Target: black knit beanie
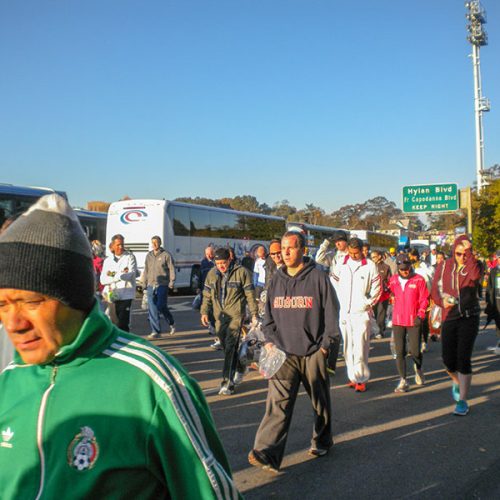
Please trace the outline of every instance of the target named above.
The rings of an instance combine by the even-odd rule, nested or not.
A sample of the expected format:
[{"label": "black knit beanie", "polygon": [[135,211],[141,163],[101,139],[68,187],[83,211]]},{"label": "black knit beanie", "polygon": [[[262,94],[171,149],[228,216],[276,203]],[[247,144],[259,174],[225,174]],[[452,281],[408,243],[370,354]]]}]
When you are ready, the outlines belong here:
[{"label": "black knit beanie", "polygon": [[50,194],[41,198],[15,221],[0,237],[0,288],[11,288],[41,293],[56,299],[72,308],[89,312],[94,303],[95,279],[90,244],[74,212],[64,198],[56,194]]}]

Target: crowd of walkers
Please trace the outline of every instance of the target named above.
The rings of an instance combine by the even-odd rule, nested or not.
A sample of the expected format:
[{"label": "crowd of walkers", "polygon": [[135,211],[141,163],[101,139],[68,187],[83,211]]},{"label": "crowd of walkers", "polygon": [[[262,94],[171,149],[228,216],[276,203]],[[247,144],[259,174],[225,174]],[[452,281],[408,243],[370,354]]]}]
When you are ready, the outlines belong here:
[{"label": "crowd of walkers", "polygon": [[[153,340],[163,336],[162,319],[170,336],[176,333],[175,320],[168,306],[169,291],[175,287],[175,265],[159,236],[152,236],[144,270],[139,277],[136,260],[120,233],[112,237],[107,258],[102,242],[88,242],[72,210],[64,199],[55,194],[45,197],[0,234],[0,340],[5,368],[0,377],[0,425],[3,451],[0,455],[0,481],[6,498],[52,496],[65,493],[83,497],[104,495],[110,484],[148,497],[197,498],[238,498],[228,463],[201,390],[175,359],[145,339],[129,334],[131,305],[140,284]],[[269,376],[266,406],[248,457],[250,465],[276,472],[281,467],[295,403],[301,382],[310,399],[315,421],[308,455],[321,458],[333,447],[329,376],[337,373],[337,356],[344,356],[347,385],[360,394],[370,389],[369,355],[371,338],[383,339],[390,328],[398,379],[394,393],[409,392],[411,378],[417,386],[425,385],[424,358],[428,342],[440,338],[443,364],[450,379],[454,415],[465,416],[469,411],[468,396],[472,379],[471,356],[478,331],[483,277],[487,269],[486,316],[500,329],[500,279],[498,258],[491,257],[484,267],[475,256],[470,239],[464,234],[455,240],[448,257],[434,245],[423,256],[415,249],[383,252],[342,231],[321,244],[314,258],[308,255],[304,233],[291,230],[265,247],[261,246],[237,259],[231,248],[206,248],[200,267],[198,303],[201,322],[217,339],[213,347],[224,351],[220,396],[231,396],[249,369],[238,354],[245,327],[261,332],[263,354],[282,353],[281,365]],[[99,446],[112,450],[124,438],[126,454],[99,453]],[[95,467],[99,475],[72,476]],[[16,351],[4,349],[5,332]],[[144,450],[143,460],[135,460],[133,450]],[[129,396],[133,389],[140,395],[135,402]],[[115,441],[109,428],[120,429]],[[409,375],[408,360],[413,366],[413,375]]]},{"label": "crowd of walkers", "polygon": [[[237,347],[246,304],[256,319],[254,297],[249,291],[252,275],[254,287],[264,290],[255,297],[266,304],[262,327],[265,349],[277,346],[286,353],[286,362],[270,380],[265,413],[248,459],[252,465],[277,471],[282,459],[295,398],[300,381],[310,397],[316,421],[309,451],[312,456],[325,456],[331,445],[328,374],[334,374],[341,338],[348,386],[361,393],[367,390],[370,377],[369,358],[371,337],[383,338],[390,324],[393,349],[399,380],[393,392],[404,393],[410,390],[410,378],[419,386],[425,385],[424,357],[429,341],[441,340],[442,360],[451,381],[451,397],[454,402],[453,415],[464,416],[469,412],[468,395],[472,378],[471,359],[474,342],[479,330],[480,299],[484,269],[472,250],[472,244],[467,236],[460,236],[454,241],[449,258],[432,243],[429,252],[420,253],[416,248],[398,252],[393,247],[387,252],[372,250],[359,238],[350,238],[340,230],[331,241],[324,240],[314,258],[306,256],[304,234],[292,231],[285,234],[282,241],[273,241],[267,258],[263,247],[258,248],[253,265],[249,254],[242,266],[219,248],[214,255],[210,282],[203,291],[202,320],[204,325],[216,302],[218,315],[233,316],[224,303],[226,292],[238,297],[237,330],[231,334],[229,348],[226,331],[220,332],[225,354],[223,379],[219,394],[230,395],[241,382],[245,367],[237,366]],[[487,297],[487,314],[498,323],[499,298],[497,264],[490,275]],[[240,278],[235,281],[232,272],[240,268]],[[407,361],[413,365],[413,376],[408,374]],[[241,280],[243,268],[248,276]],[[232,359],[235,371],[229,370]],[[272,277],[262,276],[267,271]],[[219,336],[219,326],[214,331]]]}]

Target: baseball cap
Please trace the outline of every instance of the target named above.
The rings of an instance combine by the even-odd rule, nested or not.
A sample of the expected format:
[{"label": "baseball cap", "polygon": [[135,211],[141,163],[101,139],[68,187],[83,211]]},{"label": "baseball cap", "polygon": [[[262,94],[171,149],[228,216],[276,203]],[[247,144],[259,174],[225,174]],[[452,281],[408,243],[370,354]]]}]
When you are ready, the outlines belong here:
[{"label": "baseball cap", "polygon": [[396,263],[399,269],[406,270],[410,268],[411,266],[411,262],[408,255],[403,253],[404,254],[399,254],[396,258]]},{"label": "baseball cap", "polygon": [[218,248],[215,252],[214,256],[214,260],[227,260],[230,258],[230,254],[228,249],[226,248]]},{"label": "baseball cap", "polygon": [[333,237],[333,239],[335,242],[343,240],[347,242],[348,238],[347,234],[345,231],[341,230],[337,231],[336,231]]}]

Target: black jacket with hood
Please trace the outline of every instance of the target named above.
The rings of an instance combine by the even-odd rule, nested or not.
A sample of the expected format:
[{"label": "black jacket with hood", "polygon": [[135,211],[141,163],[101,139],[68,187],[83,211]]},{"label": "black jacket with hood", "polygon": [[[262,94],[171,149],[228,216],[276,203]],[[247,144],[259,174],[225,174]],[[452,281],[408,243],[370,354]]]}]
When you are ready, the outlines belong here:
[{"label": "black jacket with hood", "polygon": [[274,274],[268,289],[263,330],[267,342],[271,342],[288,354],[300,356],[308,356],[316,352],[321,347],[328,349],[332,340],[339,336],[338,311],[338,301],[334,290],[325,273],[315,268],[315,263],[308,259],[303,269],[296,275],[292,277],[287,274],[285,265]]}]

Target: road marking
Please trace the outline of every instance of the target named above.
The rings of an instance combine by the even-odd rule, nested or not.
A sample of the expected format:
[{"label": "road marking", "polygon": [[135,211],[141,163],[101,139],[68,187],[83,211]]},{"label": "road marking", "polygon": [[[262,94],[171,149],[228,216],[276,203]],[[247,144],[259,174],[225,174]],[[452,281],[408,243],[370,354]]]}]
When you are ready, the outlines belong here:
[{"label": "road marking", "polygon": [[214,394],[218,392],[219,390],[219,388],[215,387],[216,388],[212,388],[204,389],[202,392],[206,395]]}]

